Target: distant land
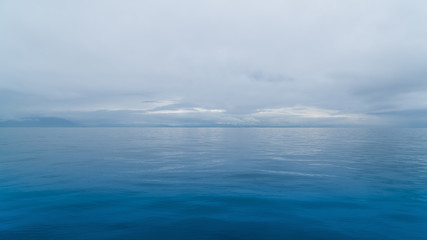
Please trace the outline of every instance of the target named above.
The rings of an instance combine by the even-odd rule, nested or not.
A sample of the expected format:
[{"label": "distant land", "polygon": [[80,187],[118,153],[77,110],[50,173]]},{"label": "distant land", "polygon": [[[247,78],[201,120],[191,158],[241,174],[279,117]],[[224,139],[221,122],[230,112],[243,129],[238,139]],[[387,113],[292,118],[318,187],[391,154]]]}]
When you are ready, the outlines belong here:
[{"label": "distant land", "polygon": [[207,123],[199,122],[195,122],[184,124],[173,124],[161,123],[129,124],[107,123],[90,124],[77,122],[62,118],[56,117],[29,117],[20,119],[0,121],[0,128],[3,127],[187,127],[193,128],[202,127],[219,127],[228,128],[226,127],[241,128],[253,127],[262,128],[267,128],[271,127],[276,128],[290,128],[313,127],[335,127],[328,125],[309,126],[303,125],[288,125],[284,126],[268,125],[248,125],[224,124],[208,122]]},{"label": "distant land", "polygon": [[375,116],[384,120],[374,124],[357,124],[328,121],[321,122],[317,120],[315,121],[308,121],[302,117],[300,121],[286,122],[285,116],[283,122],[271,122],[267,121],[249,122],[226,122],[211,120],[192,118],[176,118],[171,117],[157,118],[145,118],[140,121],[122,121],[114,118],[114,117],[103,119],[99,121],[92,118],[66,118],[59,116],[28,116],[20,118],[10,119],[0,119],[0,128],[3,127],[184,127],[195,128],[199,127],[246,128],[250,127],[261,128],[332,128],[389,127],[399,127],[422,128],[427,127],[427,110],[412,110],[408,111],[377,112],[369,113],[370,116]]},{"label": "distant land", "polygon": [[25,118],[17,120],[14,120],[0,121],[0,127],[78,127],[82,126],[82,125],[66,119],[53,117],[37,117],[35,118]]}]

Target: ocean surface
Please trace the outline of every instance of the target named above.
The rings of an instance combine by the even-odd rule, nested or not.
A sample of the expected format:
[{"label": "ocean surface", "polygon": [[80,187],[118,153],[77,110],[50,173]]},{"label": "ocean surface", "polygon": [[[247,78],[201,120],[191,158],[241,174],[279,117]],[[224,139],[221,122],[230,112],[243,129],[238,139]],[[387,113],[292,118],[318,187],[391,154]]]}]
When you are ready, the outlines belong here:
[{"label": "ocean surface", "polygon": [[327,240],[342,239],[404,240],[427,239],[427,129],[385,129],[247,128],[0,128],[0,239],[208,239],[323,239]]}]

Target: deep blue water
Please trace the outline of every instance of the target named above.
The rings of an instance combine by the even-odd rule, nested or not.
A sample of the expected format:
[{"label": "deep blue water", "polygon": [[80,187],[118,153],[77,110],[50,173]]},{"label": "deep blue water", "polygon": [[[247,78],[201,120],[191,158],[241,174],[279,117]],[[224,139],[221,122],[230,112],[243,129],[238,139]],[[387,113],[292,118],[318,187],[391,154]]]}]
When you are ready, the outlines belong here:
[{"label": "deep blue water", "polygon": [[427,239],[427,129],[294,129],[240,128],[0,128],[0,239],[246,239],[397,239],[402,240]]}]

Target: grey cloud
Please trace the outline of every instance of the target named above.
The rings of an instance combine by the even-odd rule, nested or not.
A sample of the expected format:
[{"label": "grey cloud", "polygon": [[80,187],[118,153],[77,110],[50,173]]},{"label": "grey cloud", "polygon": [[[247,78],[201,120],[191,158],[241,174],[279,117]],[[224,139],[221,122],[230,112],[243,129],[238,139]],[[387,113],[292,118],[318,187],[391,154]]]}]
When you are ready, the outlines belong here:
[{"label": "grey cloud", "polygon": [[[197,118],[218,123],[223,118],[242,124],[252,124],[253,114],[259,109],[276,109],[300,106],[336,110],[344,114],[368,114],[375,111],[401,111],[427,108],[426,90],[427,34],[422,23],[426,22],[427,2],[378,0],[370,1],[307,0],[299,1],[194,1],[78,1],[31,1],[8,0],[0,2],[0,30],[3,36],[0,40],[0,97],[8,103],[0,103],[2,118],[13,118],[36,114],[61,117],[89,111],[94,113],[83,115],[97,119],[97,114],[104,116],[102,121],[139,122],[137,115],[129,113],[158,109],[225,109],[220,117],[205,117],[200,113],[188,118],[188,122],[197,122]],[[148,122],[162,121],[173,123],[174,119],[166,116],[146,116]],[[315,120],[328,121],[332,124],[349,123],[345,119]],[[272,122],[272,119],[262,118],[255,121]]]},{"label": "grey cloud", "polygon": [[262,72],[256,72],[252,74],[251,73],[250,78],[256,81],[263,81],[275,83],[273,82],[295,81],[294,80],[292,77],[286,76],[282,74],[269,74]]}]

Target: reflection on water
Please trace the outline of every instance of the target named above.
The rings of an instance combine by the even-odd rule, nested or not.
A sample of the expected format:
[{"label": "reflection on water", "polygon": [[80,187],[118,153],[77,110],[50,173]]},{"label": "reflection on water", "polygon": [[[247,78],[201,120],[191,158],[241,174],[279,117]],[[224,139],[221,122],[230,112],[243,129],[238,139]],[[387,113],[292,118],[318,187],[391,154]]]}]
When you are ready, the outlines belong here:
[{"label": "reflection on water", "polygon": [[1,128],[0,136],[0,239],[248,239],[425,239],[427,232],[427,129],[291,129],[217,128]]}]

